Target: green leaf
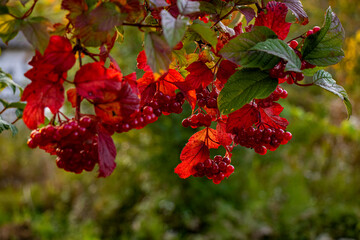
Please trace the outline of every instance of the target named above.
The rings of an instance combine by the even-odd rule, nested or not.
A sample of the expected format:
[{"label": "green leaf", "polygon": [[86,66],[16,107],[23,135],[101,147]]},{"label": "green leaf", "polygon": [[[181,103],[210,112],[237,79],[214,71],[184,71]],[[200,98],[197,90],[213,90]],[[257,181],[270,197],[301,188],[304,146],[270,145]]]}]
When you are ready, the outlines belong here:
[{"label": "green leaf", "polygon": [[352,106],[346,91],[345,90],[342,86],[336,84],[336,81],[333,79],[331,74],[323,70],[319,70],[313,77],[313,83],[318,86],[336,95],[342,99],[346,107],[349,119],[352,113]]},{"label": "green leaf", "polygon": [[184,0],[177,0],[177,6],[179,10],[179,12],[183,15],[187,15],[199,12],[200,10],[200,3],[196,1]]},{"label": "green leaf", "polygon": [[17,19],[7,14],[3,14],[5,15],[0,15],[0,36],[4,43],[8,44],[7,43],[16,36],[20,28],[22,21],[23,20]]},{"label": "green leaf", "polygon": [[215,32],[211,29],[210,30],[211,24],[210,22],[206,23],[204,23],[204,22],[196,19],[190,27],[191,29],[199,35],[200,35],[202,39],[210,44],[215,48],[216,48],[217,42],[217,36]]},{"label": "green leaf", "polygon": [[144,43],[148,64],[151,68],[153,72],[162,73],[167,71],[171,62],[171,49],[165,40],[160,36],[153,32],[150,32],[145,34],[145,41]]},{"label": "green leaf", "polygon": [[18,88],[21,92],[22,94],[22,88],[17,84],[13,81],[11,75],[4,72],[3,72],[0,67],[0,90],[1,92],[4,88],[9,87],[12,89],[14,94],[16,93],[16,89]]},{"label": "green leaf", "polygon": [[248,103],[255,98],[265,98],[269,96],[276,88],[278,84],[278,80],[270,77],[268,73],[260,71],[257,69],[241,69],[233,74],[229,79],[220,93],[218,99],[219,110],[220,110],[222,114],[228,114],[234,111],[240,109],[244,105]]},{"label": "green leaf", "polygon": [[251,50],[250,49],[259,43],[267,40],[268,39],[277,39],[277,35],[270,29],[266,27],[261,26],[259,27],[254,27],[253,31],[242,34],[237,37],[231,40],[220,50],[220,54],[227,59],[236,63],[244,67],[259,68],[263,70],[270,69],[276,65],[280,60],[279,58],[273,55],[263,52]]},{"label": "green leaf", "polygon": [[4,109],[5,107],[6,109],[9,104],[9,102],[5,101],[5,100],[0,98],[0,103],[3,105]]},{"label": "green leaf", "polygon": [[27,19],[22,25],[21,30],[28,41],[34,48],[38,50],[43,54],[49,42],[49,38],[50,38],[47,28],[49,23],[47,19],[40,17],[35,17],[33,18]]},{"label": "green leaf", "polygon": [[22,118],[23,116],[23,109],[18,109],[20,108],[16,109],[15,114],[17,118]]},{"label": "green leaf", "polygon": [[344,51],[342,50],[342,46],[345,36],[345,32],[337,16],[332,11],[330,6],[326,13],[325,22],[320,31],[306,38],[302,49],[302,53],[303,59],[310,63],[314,65],[321,66],[327,66],[335,64],[339,62],[344,56]]},{"label": "green leaf", "polygon": [[6,108],[15,108],[23,110],[25,108],[26,104],[27,103],[19,102],[11,102],[13,103],[9,103]]},{"label": "green leaf", "polygon": [[0,116],[0,133],[1,133],[5,130],[11,130],[13,136],[17,134],[18,130],[17,129],[13,124],[9,123],[6,121]]},{"label": "green leaf", "polygon": [[286,43],[279,39],[268,39],[267,41],[261,42],[257,44],[249,50],[254,50],[263,52],[279,57],[284,60],[288,62],[287,63],[285,67],[285,71],[300,72],[301,72],[301,61],[292,48],[289,47]]},{"label": "green leaf", "polygon": [[307,76],[311,77],[320,70],[322,70],[326,67],[320,67],[318,66],[314,68],[303,69],[302,71],[305,76]]},{"label": "green leaf", "polygon": [[189,23],[189,19],[188,17],[184,17],[180,15],[176,18],[173,17],[168,11],[164,10],[162,10],[160,14],[161,16],[161,22],[164,36],[167,42],[171,48],[172,48],[183,39],[184,36],[187,28],[187,26]]}]

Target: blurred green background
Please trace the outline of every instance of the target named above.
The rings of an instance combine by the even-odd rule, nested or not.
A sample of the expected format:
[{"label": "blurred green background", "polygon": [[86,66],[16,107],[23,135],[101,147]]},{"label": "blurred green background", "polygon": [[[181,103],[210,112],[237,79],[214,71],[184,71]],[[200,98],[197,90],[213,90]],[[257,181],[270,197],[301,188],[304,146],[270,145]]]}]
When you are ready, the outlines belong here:
[{"label": "blurred green background", "polygon": [[[359,82],[360,72],[360,6],[356,0],[344,0],[318,1],[302,0],[310,19],[310,25],[303,27],[295,27],[289,38],[316,25],[322,26],[325,9],[331,5],[343,24],[347,34],[345,44],[346,57],[341,63],[330,69],[336,80],[346,88],[353,103],[354,113],[350,120],[346,120],[346,112],[342,102],[335,96],[314,87],[303,88],[285,85],[290,97],[280,103],[286,108],[282,115],[290,121],[289,129],[293,134],[293,138],[287,145],[279,147],[277,151],[261,156],[250,150],[239,147],[234,150],[232,161],[236,172],[218,186],[206,179],[190,178],[183,181],[174,172],[182,148],[194,130],[181,128],[181,120],[189,115],[189,107],[180,115],[170,115],[139,131],[134,130],[128,133],[115,135],[114,139],[118,150],[117,167],[112,175],[105,179],[96,178],[96,172],[77,175],[57,169],[54,158],[39,150],[31,150],[25,145],[29,131],[20,123],[16,124],[21,132],[13,138],[9,133],[0,134],[0,239],[159,239],[210,239],[316,239],[320,240],[341,239],[360,239],[360,114],[358,106],[360,102]],[[141,42],[134,30],[126,28],[124,43],[116,49],[116,58],[125,74],[135,71],[135,58],[141,47]],[[40,12],[57,5],[59,1],[47,1],[47,4],[41,5],[42,0],[36,10]],[[220,151],[212,154],[224,153]]]}]

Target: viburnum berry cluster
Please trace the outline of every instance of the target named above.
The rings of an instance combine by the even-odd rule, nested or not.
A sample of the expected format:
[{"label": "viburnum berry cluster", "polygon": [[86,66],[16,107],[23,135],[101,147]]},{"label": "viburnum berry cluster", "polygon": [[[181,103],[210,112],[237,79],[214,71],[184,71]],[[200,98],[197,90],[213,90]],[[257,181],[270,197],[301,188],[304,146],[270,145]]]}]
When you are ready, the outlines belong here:
[{"label": "viburnum berry cluster", "polygon": [[[344,31],[339,20],[330,7],[326,12],[324,24],[287,41],[291,25],[295,23],[308,25],[308,19],[300,1],[270,1],[266,4],[255,1],[212,1],[182,0],[140,1],[136,0],[112,1],[61,0],[61,7],[66,13],[66,24],[53,24],[51,35],[45,45],[35,44],[37,51],[30,63],[32,67],[25,75],[31,82],[24,90],[21,100],[27,102],[23,115],[24,123],[33,130],[28,141],[29,148],[38,147],[57,157],[56,162],[58,167],[73,172],[91,171],[98,164],[100,178],[109,176],[115,168],[116,148],[111,137],[115,132],[120,133],[142,128],[156,121],[163,115],[182,113],[185,101],[192,110],[191,115],[183,119],[182,127],[201,128],[192,135],[180,154],[181,163],[174,170],[181,178],[194,177],[206,177],[217,184],[235,172],[231,161],[233,148],[238,145],[252,149],[257,153],[263,155],[289,142],[293,136],[287,129],[288,121],[280,115],[283,109],[278,100],[287,98],[286,83],[301,86],[319,86],[339,96],[344,101],[350,116],[351,106],[347,94],[323,68],[338,63],[344,56],[342,46]],[[144,37],[144,50],[138,53],[137,62],[138,73],[123,74],[111,52],[124,27],[137,27]],[[66,96],[74,109],[71,117],[61,112]],[[37,1],[23,16],[8,15],[18,21],[28,19]],[[81,106],[84,101],[93,106],[93,114],[83,112]],[[210,149],[224,148],[224,157],[218,155],[211,158]],[[49,108],[53,115],[45,125],[45,108]],[[290,10],[294,16],[294,22],[285,21]],[[67,76],[70,69],[77,71],[74,77]]]}]

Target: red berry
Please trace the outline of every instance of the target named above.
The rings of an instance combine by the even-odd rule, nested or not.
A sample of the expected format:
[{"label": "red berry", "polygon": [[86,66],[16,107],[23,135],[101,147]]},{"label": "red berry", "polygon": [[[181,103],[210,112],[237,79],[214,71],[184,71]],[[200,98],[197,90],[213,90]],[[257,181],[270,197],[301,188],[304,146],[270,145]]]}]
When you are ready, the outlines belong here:
[{"label": "red berry", "polygon": [[27,145],[31,148],[36,148],[37,146],[36,142],[31,138],[29,138],[27,142]]},{"label": "red berry", "polygon": [[224,157],[223,159],[223,163],[224,162],[228,165],[229,165],[231,161],[228,157]]},{"label": "red berry", "polygon": [[289,141],[292,139],[292,134],[289,132],[285,132],[283,136],[284,136],[284,140],[285,138],[288,142]]},{"label": "red berry", "polygon": [[217,108],[217,100],[214,98],[210,98],[207,102],[206,106],[209,108]]},{"label": "red berry", "polygon": [[289,44],[289,45],[292,49],[296,49],[298,45],[298,42],[296,40],[292,40]]},{"label": "red berry", "polygon": [[214,158],[215,163],[218,163],[222,161],[223,159],[221,155],[216,155]]},{"label": "red berry", "polygon": [[153,108],[150,106],[145,106],[143,109],[143,113],[147,115],[148,115],[153,113]]},{"label": "red berry", "polygon": [[185,118],[184,120],[183,118],[182,125],[182,126],[186,128],[190,126],[190,122],[189,119]]},{"label": "red berry", "polygon": [[259,146],[254,148],[255,152],[261,155],[265,155],[267,151],[266,147],[264,146]]},{"label": "red berry", "polygon": [[315,26],[313,29],[313,33],[315,33],[321,30],[322,29],[318,26]]},{"label": "red berry", "polygon": [[307,37],[313,34],[314,34],[313,30],[308,30],[306,34]]},{"label": "red berry", "polygon": [[212,166],[212,160],[210,159],[208,159],[204,161],[204,165],[207,169],[208,168]]}]

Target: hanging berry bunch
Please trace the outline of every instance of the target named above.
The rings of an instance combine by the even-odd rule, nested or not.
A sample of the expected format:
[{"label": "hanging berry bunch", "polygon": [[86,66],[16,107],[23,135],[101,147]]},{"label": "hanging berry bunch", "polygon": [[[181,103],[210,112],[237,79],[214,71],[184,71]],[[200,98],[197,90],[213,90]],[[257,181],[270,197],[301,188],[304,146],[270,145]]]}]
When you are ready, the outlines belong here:
[{"label": "hanging berry bunch", "polygon": [[[239,145],[253,150],[257,153],[263,155],[289,142],[293,136],[287,129],[288,121],[280,115],[283,109],[278,100],[287,98],[286,83],[301,86],[319,86],[339,96],[344,101],[350,117],[351,107],[347,94],[323,68],[338,63],[344,56],[342,49],[344,31],[339,20],[329,7],[326,13],[323,26],[314,28],[299,36],[288,36],[292,22],[285,22],[289,10],[296,16],[296,24],[308,25],[308,19],[300,1],[271,1],[262,5],[255,1],[195,1],[186,0],[140,1],[136,0],[112,1],[63,0],[60,7],[67,12],[65,25],[55,24],[53,28],[55,34],[48,38],[44,37],[34,43],[27,31],[22,31],[38,50],[30,63],[32,67],[25,75],[31,82],[25,89],[21,99],[27,102],[23,116],[24,123],[33,130],[28,141],[29,148],[38,147],[57,157],[55,162],[59,168],[72,172],[92,171],[97,164],[100,178],[109,176],[115,168],[116,150],[111,136],[115,133],[120,133],[142,128],[156,121],[163,115],[181,114],[186,101],[193,111],[183,119],[182,126],[200,129],[191,136],[181,153],[180,162],[174,171],[182,178],[193,177],[206,177],[217,184],[235,172],[231,161],[233,148]],[[120,34],[118,30],[124,27],[136,27],[144,34],[144,50],[138,54],[137,61],[138,75],[134,73],[125,76],[110,53]],[[15,16],[6,11],[1,11],[12,19],[25,25],[35,21],[30,15],[35,6],[36,1],[23,16]],[[66,96],[74,109],[74,117],[67,116],[60,111]],[[84,100],[93,106],[94,114],[84,114],[80,106]],[[224,148],[224,155],[211,157],[210,149]],[[49,108],[53,116],[45,126],[44,108]],[[71,80],[66,73],[71,69],[76,69],[75,77]],[[19,29],[15,29],[7,35],[6,41],[10,40]],[[41,32],[48,36],[43,26],[34,29]],[[90,47],[97,47],[99,51],[90,51]]]}]

